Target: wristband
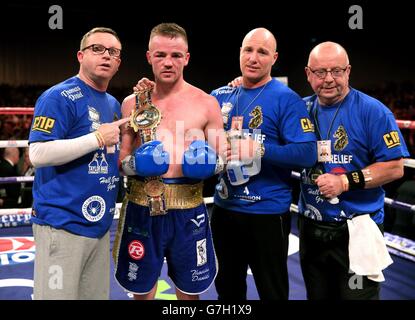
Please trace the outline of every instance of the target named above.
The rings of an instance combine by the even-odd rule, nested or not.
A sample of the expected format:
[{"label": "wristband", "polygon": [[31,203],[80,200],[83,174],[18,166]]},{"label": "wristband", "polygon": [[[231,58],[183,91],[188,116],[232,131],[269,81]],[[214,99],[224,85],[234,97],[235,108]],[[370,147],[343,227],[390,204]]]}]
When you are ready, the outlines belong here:
[{"label": "wristband", "polygon": [[345,174],[348,180],[349,186],[349,190],[353,190],[364,189],[365,185],[365,179],[362,170],[355,170],[357,171],[352,171],[348,172]]}]

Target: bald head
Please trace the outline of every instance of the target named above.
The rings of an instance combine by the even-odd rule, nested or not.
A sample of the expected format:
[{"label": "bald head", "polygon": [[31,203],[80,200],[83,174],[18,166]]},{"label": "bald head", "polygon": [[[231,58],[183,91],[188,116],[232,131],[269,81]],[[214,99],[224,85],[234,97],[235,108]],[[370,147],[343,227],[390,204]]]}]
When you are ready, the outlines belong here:
[{"label": "bald head", "polygon": [[271,52],[276,52],[277,47],[277,43],[276,39],[272,33],[268,30],[264,28],[258,28],[251,30],[244,38],[242,43],[242,47],[244,47],[246,43],[252,43],[250,42],[260,43],[264,46],[268,48]]},{"label": "bald head", "polygon": [[337,43],[333,42],[323,42],[314,47],[310,53],[308,62],[308,66],[313,67],[317,67],[315,66],[323,62],[328,63],[334,62],[340,65],[345,66],[349,64],[349,59],[346,50],[342,46]]},{"label": "bald head", "polygon": [[4,158],[6,158],[11,161],[15,164],[17,164],[19,160],[19,149],[16,147],[8,147],[4,149]]},{"label": "bald head", "polygon": [[349,63],[349,59],[346,50],[339,44],[332,42],[322,42],[311,50],[309,57],[308,64],[305,68],[307,80],[318,97],[320,105],[331,105],[343,100],[350,91],[349,84],[349,79],[351,67]]}]

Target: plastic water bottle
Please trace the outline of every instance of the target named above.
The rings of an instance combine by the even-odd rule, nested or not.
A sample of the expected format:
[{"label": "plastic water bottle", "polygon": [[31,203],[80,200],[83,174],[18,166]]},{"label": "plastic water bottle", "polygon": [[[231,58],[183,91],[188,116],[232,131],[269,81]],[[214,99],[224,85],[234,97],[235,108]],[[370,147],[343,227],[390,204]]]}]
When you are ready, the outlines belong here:
[{"label": "plastic water bottle", "polygon": [[261,158],[255,157],[252,161],[244,163],[244,172],[250,177],[251,177],[260,173],[261,169]]},{"label": "plastic water bottle", "polygon": [[240,185],[245,183],[249,181],[249,176],[248,172],[247,172],[243,162],[238,160],[232,160],[230,161],[229,161],[226,168],[227,168],[227,175],[229,180],[232,185]]}]

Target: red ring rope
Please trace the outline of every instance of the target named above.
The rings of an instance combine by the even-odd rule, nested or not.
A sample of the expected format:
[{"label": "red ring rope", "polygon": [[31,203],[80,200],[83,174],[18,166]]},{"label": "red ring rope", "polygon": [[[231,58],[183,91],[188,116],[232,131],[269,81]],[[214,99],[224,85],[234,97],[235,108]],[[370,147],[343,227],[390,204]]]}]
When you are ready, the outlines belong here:
[{"label": "red ring rope", "polygon": [[[3,114],[11,114],[20,115],[29,114],[33,114],[34,108],[32,107],[0,107],[0,115]],[[399,128],[404,129],[415,129],[415,121],[407,120],[396,120],[397,123]]]}]

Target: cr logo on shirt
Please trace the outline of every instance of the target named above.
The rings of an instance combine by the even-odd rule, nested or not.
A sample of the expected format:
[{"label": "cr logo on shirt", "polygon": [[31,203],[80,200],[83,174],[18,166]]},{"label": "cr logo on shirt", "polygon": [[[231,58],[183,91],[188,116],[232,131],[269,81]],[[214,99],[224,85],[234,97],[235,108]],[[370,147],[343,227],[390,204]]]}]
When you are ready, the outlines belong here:
[{"label": "cr logo on shirt", "polygon": [[391,131],[383,136],[383,138],[387,147],[390,148],[400,145],[400,139],[397,131]]},{"label": "cr logo on shirt", "polygon": [[314,127],[310,120],[307,118],[303,118],[299,121],[301,121],[301,125],[304,132],[314,132]]},{"label": "cr logo on shirt", "polygon": [[55,119],[43,116],[36,116],[33,123],[32,131],[39,131],[49,133],[51,133],[55,123]]}]

